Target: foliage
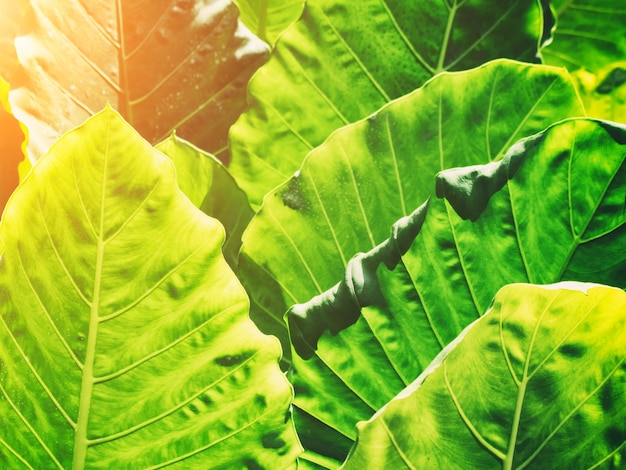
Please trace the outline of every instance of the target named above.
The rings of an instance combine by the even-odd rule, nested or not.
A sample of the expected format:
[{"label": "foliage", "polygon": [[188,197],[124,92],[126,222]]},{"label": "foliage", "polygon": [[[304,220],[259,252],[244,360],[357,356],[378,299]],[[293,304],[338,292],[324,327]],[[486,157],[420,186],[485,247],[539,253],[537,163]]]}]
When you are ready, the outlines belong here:
[{"label": "foliage", "polygon": [[626,456],[625,402],[626,130],[624,116],[626,12],[619,0],[309,0],[304,4],[286,0],[217,0],[60,2],[0,0],[0,80],[3,185],[11,194],[0,223],[0,468],[330,468],[621,468]]}]

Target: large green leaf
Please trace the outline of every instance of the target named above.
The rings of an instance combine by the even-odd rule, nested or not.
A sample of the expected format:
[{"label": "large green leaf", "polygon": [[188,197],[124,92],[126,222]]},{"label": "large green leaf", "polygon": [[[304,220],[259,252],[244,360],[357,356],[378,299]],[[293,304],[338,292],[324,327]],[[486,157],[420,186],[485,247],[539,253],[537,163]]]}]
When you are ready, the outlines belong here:
[{"label": "large green leaf", "polygon": [[470,327],[432,363],[426,372],[376,414],[369,422],[359,424],[358,441],[343,468],[359,470],[367,468],[494,469],[562,469],[621,468],[626,457],[626,295],[622,290],[593,284],[566,283],[546,286],[519,284],[504,287],[496,296],[487,314]]},{"label": "large green leaf", "polygon": [[626,4],[621,0],[558,0],[553,2],[557,20],[557,26],[553,34],[553,40],[541,51],[544,62],[551,65],[564,66],[571,70],[583,68],[591,72],[596,72],[608,64],[626,59]]},{"label": "large green leaf", "polygon": [[567,120],[515,145],[501,162],[443,171],[438,178],[438,194],[446,198],[433,199],[396,224],[389,239],[366,254],[355,257],[349,264],[344,281],[329,291],[303,305],[294,306],[288,315],[295,346],[302,356],[310,357],[317,342],[317,351],[309,361],[294,353],[292,379],[296,391],[295,406],[312,418],[296,424],[306,449],[324,454],[325,445],[315,438],[320,429],[336,429],[338,439],[354,439],[354,422],[367,419],[422,372],[438,353],[487,309],[495,292],[505,284],[524,282],[543,284],[566,280],[579,280],[626,287],[626,213],[623,209],[626,198],[626,129],[606,122],[583,119]]},{"label": "large green leaf", "polygon": [[299,447],[288,413],[292,392],[277,363],[281,351],[277,341],[260,333],[249,319],[247,296],[220,254],[224,228],[197,209],[177,187],[173,162],[148,144],[109,107],[58,141],[34,168],[9,201],[0,229],[5,248],[0,261],[0,466],[4,468],[274,468],[293,468]]},{"label": "large green leaf", "polygon": [[60,135],[79,124],[107,103],[113,105],[150,142],[155,143],[165,139],[174,128],[182,137],[222,158],[227,145],[227,130],[245,108],[245,92],[248,78],[267,57],[267,46],[238,22],[237,7],[229,1],[180,0],[169,2],[114,0],[91,2],[32,0],[28,20],[15,42],[20,67],[11,80],[11,102],[15,116],[29,128],[29,158],[38,159]]},{"label": "large green leaf", "polygon": [[221,162],[210,154],[204,151],[172,134],[168,139],[156,145],[157,149],[171,158],[175,162],[178,185],[197,207],[207,214],[219,220],[226,230],[223,252],[226,260],[233,269],[237,266],[237,259],[241,245],[241,237],[253,214],[246,197]]},{"label": "large green leaf", "polygon": [[390,101],[412,91],[440,72],[469,69],[499,56],[534,62],[546,24],[551,22],[551,16],[544,21],[540,0],[385,0],[313,0],[307,2],[302,17],[281,36],[267,64],[260,68],[249,83],[249,108],[231,129],[230,138],[232,154],[231,171],[249,197],[254,209],[258,208],[265,194],[288,178],[298,169],[307,153],[320,144],[336,129],[365,117]]},{"label": "large green leaf", "polygon": [[265,41],[273,45],[276,41],[279,34],[298,18],[302,11],[304,4],[304,0],[234,0],[234,2],[239,7],[241,20],[247,27],[259,37]]},{"label": "large green leaf", "polygon": [[545,66],[524,64],[508,60],[498,60],[469,71],[441,74],[422,88],[388,105],[367,119],[342,129],[309,155],[298,175],[267,197],[263,207],[245,232],[240,267],[241,277],[254,301],[253,318],[265,331],[286,339],[282,316],[291,304],[305,301],[329,288],[341,278],[348,260],[356,253],[368,251],[386,238],[393,223],[419,205],[432,193],[434,175],[443,168],[488,162],[501,158],[510,145],[520,138],[538,132],[557,120],[583,113],[570,78],[563,70]]}]

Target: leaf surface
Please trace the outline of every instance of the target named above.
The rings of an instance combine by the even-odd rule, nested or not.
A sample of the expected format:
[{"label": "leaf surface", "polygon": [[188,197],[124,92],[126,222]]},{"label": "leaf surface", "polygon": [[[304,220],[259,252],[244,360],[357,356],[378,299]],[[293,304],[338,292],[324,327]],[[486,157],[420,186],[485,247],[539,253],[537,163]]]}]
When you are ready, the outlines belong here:
[{"label": "leaf surface", "polygon": [[557,26],[553,34],[552,41],[543,48],[541,52],[544,63],[559,66],[564,66],[573,71],[583,68],[590,72],[596,72],[611,63],[626,60],[626,5],[620,0],[555,0],[554,4],[557,20]]},{"label": "leaf surface", "polygon": [[152,1],[54,2],[33,0],[26,22],[15,42],[20,66],[11,82],[11,101],[15,116],[29,128],[29,158],[36,161],[58,137],[110,103],[152,144],[164,140],[175,128],[180,136],[224,159],[227,142],[227,130],[245,107],[245,89],[249,77],[267,57],[267,47],[238,21],[237,8],[229,0],[156,2]]},{"label": "leaf surface", "polygon": [[422,203],[432,193],[434,175],[443,168],[482,163],[500,159],[514,141],[540,131],[555,121],[584,113],[570,79],[564,71],[545,66],[524,64],[508,60],[499,60],[469,71],[442,74],[420,89],[393,102],[368,118],[340,130],[309,155],[298,175],[268,196],[263,207],[245,231],[241,260],[241,277],[255,302],[253,318],[265,330],[284,338],[286,334],[282,316],[291,304],[305,301],[329,288],[340,279],[350,258],[359,252],[366,252],[388,237],[390,226]]},{"label": "leaf surface", "polygon": [[259,37],[270,44],[274,45],[279,35],[292,23],[296,20],[302,12],[304,4],[302,0],[235,0],[235,2],[239,8],[241,20],[249,29]]},{"label": "leaf surface", "polygon": [[626,455],[626,295],[622,290],[593,284],[563,283],[544,286],[521,284],[509,285],[499,291],[487,313],[470,327],[429,366],[428,370],[367,422],[359,424],[358,441],[342,469],[383,468],[511,469],[536,468],[618,468]]},{"label": "leaf surface", "polygon": [[507,284],[523,282],[543,285],[563,280],[580,280],[624,287],[626,268],[626,215],[623,209],[626,196],[626,129],[614,124],[581,118],[564,121],[515,145],[500,162],[447,170],[438,175],[438,197],[395,224],[389,239],[364,255],[358,255],[348,265],[344,280],[330,290],[303,305],[294,306],[288,314],[294,346],[300,354],[294,354],[292,379],[296,392],[295,406],[322,422],[307,421],[311,429],[298,430],[306,448],[323,453],[317,441],[305,439],[322,427],[337,429],[339,435],[354,439],[352,426],[359,420],[366,420],[421,373],[437,354],[487,309],[496,290]]},{"label": "leaf surface", "polygon": [[280,349],[277,341],[260,333],[248,317],[248,302],[244,291],[220,254],[224,231],[218,222],[199,211],[178,188],[172,161],[154,149],[109,107],[66,135],[40,160],[10,200],[0,227],[5,248],[0,263],[0,461],[2,468],[226,468],[241,467],[294,468],[299,446],[288,412],[292,390],[278,366]]},{"label": "leaf surface", "polygon": [[241,237],[253,214],[245,195],[220,161],[212,155],[200,149],[173,134],[167,139],[157,144],[155,148],[168,156],[174,161],[176,168],[177,181],[182,191],[190,198],[194,205],[208,215],[218,219],[225,228],[226,236],[222,250],[226,260],[232,268],[236,268],[238,255],[241,245]]},{"label": "leaf surface", "polygon": [[357,2],[346,0],[313,0],[307,2],[302,17],[281,35],[269,60],[250,81],[248,109],[230,130],[230,141],[232,153],[231,172],[248,195],[254,210],[258,209],[265,194],[289,178],[300,166],[307,153],[320,144],[335,130],[369,115],[388,102],[412,91],[440,72],[469,69],[490,60],[502,57],[536,62],[536,54],[544,33],[543,7],[536,0],[469,0],[461,1],[365,0]]}]

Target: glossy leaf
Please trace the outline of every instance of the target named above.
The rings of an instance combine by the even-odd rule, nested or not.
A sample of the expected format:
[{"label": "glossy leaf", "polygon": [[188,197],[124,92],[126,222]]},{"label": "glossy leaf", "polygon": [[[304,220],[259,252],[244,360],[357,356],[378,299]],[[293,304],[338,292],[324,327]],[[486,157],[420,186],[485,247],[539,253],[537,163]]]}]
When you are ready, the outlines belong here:
[{"label": "glossy leaf", "polygon": [[234,2],[239,7],[241,20],[252,32],[265,41],[272,45],[275,43],[279,35],[292,23],[297,20],[302,12],[304,4],[304,0],[234,0]]},{"label": "glossy leaf", "polygon": [[15,42],[20,67],[12,81],[11,102],[15,116],[29,128],[29,158],[36,161],[58,137],[110,103],[150,142],[155,143],[165,139],[174,128],[184,138],[222,158],[227,145],[227,130],[245,108],[245,90],[249,77],[267,57],[267,46],[249,32],[238,20],[236,7],[227,0],[178,0],[170,2],[136,1],[115,1],[89,2],[32,0],[26,23]]},{"label": "glossy leaf", "polygon": [[423,372],[437,354],[487,309],[498,288],[513,283],[547,284],[563,280],[581,280],[626,288],[626,214],[623,209],[626,196],[626,129],[610,123],[584,119],[567,120],[515,145],[500,162],[447,170],[438,175],[438,196],[395,225],[390,239],[349,263],[344,282],[306,304],[293,307],[288,315],[295,344],[302,356],[309,357],[318,342],[314,357],[307,361],[294,354],[292,379],[296,392],[295,407],[320,420],[310,420],[298,431],[305,446],[315,452],[324,453],[317,441],[307,439],[321,428],[337,430],[338,438],[354,439],[354,423],[368,418]]},{"label": "glossy leaf", "polygon": [[219,220],[226,230],[226,236],[222,249],[226,260],[232,268],[236,268],[238,255],[241,245],[241,237],[253,214],[246,197],[220,161],[210,154],[205,152],[173,134],[168,139],[156,145],[156,149],[164,153],[174,161],[176,168],[177,181],[181,190],[189,197],[196,207],[200,208],[203,212]]},{"label": "glossy leaf", "polygon": [[38,163],[10,200],[0,227],[5,250],[0,260],[0,461],[2,468],[241,468],[245,467],[294,468],[299,446],[288,413],[292,392],[277,363],[281,351],[276,340],[261,334],[249,319],[246,294],[219,252],[224,235],[220,224],[197,209],[178,189],[172,161],[151,147],[109,107],[78,128],[64,135]]},{"label": "glossy leaf", "polygon": [[432,193],[434,176],[441,169],[498,160],[516,139],[541,131],[554,121],[584,113],[570,79],[564,71],[549,67],[499,60],[470,71],[441,74],[422,88],[388,105],[367,119],[342,129],[309,155],[298,175],[268,196],[262,209],[253,220],[244,235],[240,275],[254,301],[252,315],[264,331],[287,339],[282,315],[292,304],[306,301],[329,288],[341,278],[347,263],[354,254],[368,251],[388,237],[390,226],[422,203]]},{"label": "glossy leaf", "polygon": [[558,25],[553,33],[553,41],[541,50],[544,63],[559,66],[564,66],[571,70],[583,68],[590,72],[597,72],[602,68],[614,62],[626,60],[626,4],[620,0],[553,0]]},{"label": "glossy leaf", "polygon": [[422,0],[390,0],[381,2],[377,0],[313,0],[307,2],[302,17],[281,36],[269,60],[249,82],[249,108],[231,129],[230,138],[232,155],[231,172],[248,195],[253,208],[257,209],[266,193],[286,180],[298,169],[307,153],[320,144],[335,130],[369,115],[388,102],[412,91],[440,72],[469,69],[492,59],[504,57],[534,62],[546,24],[551,22],[551,17],[544,19],[541,3],[535,0],[470,0],[460,1]]},{"label": "glossy leaf", "polygon": [[469,468],[494,469],[619,468],[626,456],[626,295],[622,290],[593,284],[565,283],[546,286],[519,284],[507,286],[497,294],[489,311],[469,328],[429,366],[428,370],[367,422],[359,424],[358,441],[342,469],[385,468]]}]

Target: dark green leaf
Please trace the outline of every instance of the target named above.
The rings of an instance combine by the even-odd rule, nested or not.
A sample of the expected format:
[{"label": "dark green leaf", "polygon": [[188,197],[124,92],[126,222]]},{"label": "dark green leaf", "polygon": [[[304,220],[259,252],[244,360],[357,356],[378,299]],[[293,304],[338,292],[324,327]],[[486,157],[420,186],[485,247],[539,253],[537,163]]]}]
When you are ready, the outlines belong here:
[{"label": "dark green leaf", "polygon": [[281,36],[268,63],[255,74],[250,83],[249,109],[231,129],[230,138],[232,154],[231,172],[248,195],[253,208],[257,209],[266,193],[286,180],[298,169],[307,153],[320,144],[336,129],[365,117],[388,102],[412,91],[440,72],[469,69],[490,60],[503,57],[534,62],[545,27],[543,7],[537,0],[388,0],[312,0],[307,2],[302,17]]}]

